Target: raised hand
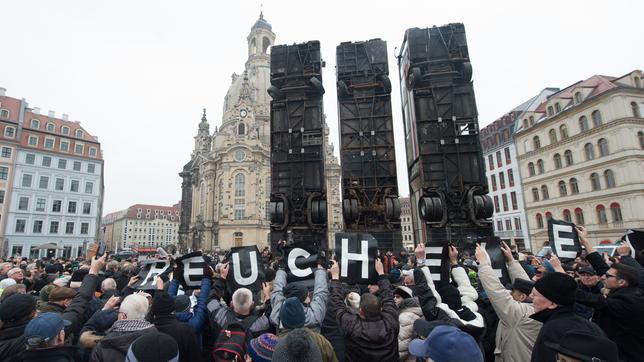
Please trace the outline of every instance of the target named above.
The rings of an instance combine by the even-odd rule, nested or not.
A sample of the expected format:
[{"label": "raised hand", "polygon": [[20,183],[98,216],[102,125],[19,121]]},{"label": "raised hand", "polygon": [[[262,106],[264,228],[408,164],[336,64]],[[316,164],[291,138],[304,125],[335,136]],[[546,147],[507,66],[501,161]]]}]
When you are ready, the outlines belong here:
[{"label": "raised hand", "polygon": [[508,245],[503,241],[501,243],[501,249],[508,263],[514,260],[514,258],[512,254],[512,251]]},{"label": "raised hand", "polygon": [[486,251],[477,243],[476,245],[475,254],[476,259],[479,264],[488,264],[490,263],[488,255]]},{"label": "raised hand", "polygon": [[[330,268],[329,269],[330,272],[333,280],[338,280],[340,275],[339,265],[338,265],[337,261],[333,260],[332,259],[332,264]],[[378,263],[379,259],[376,259],[376,264]],[[381,261],[380,264],[382,265]]]},{"label": "raised hand", "polygon": [[375,260],[375,269],[378,275],[383,275],[384,273],[384,266],[381,260],[377,258]]}]

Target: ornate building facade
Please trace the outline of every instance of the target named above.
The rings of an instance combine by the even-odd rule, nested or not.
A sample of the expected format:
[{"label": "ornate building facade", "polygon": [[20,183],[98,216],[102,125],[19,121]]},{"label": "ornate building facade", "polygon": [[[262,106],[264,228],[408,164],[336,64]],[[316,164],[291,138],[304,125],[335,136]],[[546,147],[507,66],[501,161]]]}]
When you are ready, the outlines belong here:
[{"label": "ornate building facade", "polygon": [[[195,146],[190,160],[179,174],[182,180],[181,223],[179,229],[179,239],[183,248],[194,250],[201,249],[206,251],[227,250],[234,246],[257,245],[261,248],[268,244],[270,225],[267,210],[270,194],[270,99],[266,89],[270,86],[270,49],[276,38],[271,26],[261,14],[247,37],[248,55],[244,70],[241,74],[233,73],[232,82],[225,97],[221,124],[211,133],[205,110],[195,138]],[[336,158],[331,155],[327,159],[329,164],[327,170],[338,174],[334,177],[327,172],[327,182],[336,180],[335,184],[327,187],[331,196],[334,189],[338,200],[329,200],[329,229],[340,230],[342,226],[333,220],[341,219],[339,195],[339,178],[340,170]]]}]

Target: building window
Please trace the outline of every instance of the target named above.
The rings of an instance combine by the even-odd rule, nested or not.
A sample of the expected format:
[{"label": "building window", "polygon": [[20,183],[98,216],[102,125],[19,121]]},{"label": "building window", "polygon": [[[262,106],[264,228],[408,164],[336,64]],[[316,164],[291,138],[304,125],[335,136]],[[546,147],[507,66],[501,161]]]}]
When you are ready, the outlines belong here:
[{"label": "building window", "polygon": [[63,135],[69,135],[69,129],[70,131],[69,127],[65,126],[62,126],[61,131]]},{"label": "building window", "polygon": [[528,121],[527,119],[523,119],[523,129],[527,129],[528,127]]},{"label": "building window", "polygon": [[558,103],[555,103],[555,112],[557,113],[561,112],[561,107],[560,103],[556,102]]},{"label": "building window", "polygon": [[599,225],[600,224],[605,224],[608,222],[606,213],[605,208],[603,205],[600,204],[596,206],[596,212]]},{"label": "building window", "polygon": [[238,135],[245,135],[246,131],[245,133],[245,124],[240,122],[238,126]]},{"label": "building window", "polygon": [[612,218],[613,222],[622,222],[623,220],[621,209],[620,205],[617,203],[612,203],[610,206]]},{"label": "building window", "polygon": [[532,116],[529,117],[529,122],[531,126],[534,125],[534,117]]},{"label": "building window", "polygon": [[582,100],[582,97],[581,92],[576,92],[574,95],[575,104],[580,104]]},{"label": "building window", "polygon": [[77,154],[83,154],[84,149],[84,145],[82,144],[76,143],[75,146],[74,152]]},{"label": "building window", "polygon": [[499,175],[500,188],[503,189],[505,188],[505,180],[504,173],[502,172],[500,172]]},{"label": "building window", "polygon": [[6,158],[10,158],[12,153],[12,148],[6,147],[2,147],[1,156],[1,157]]},{"label": "building window", "polygon": [[503,209],[504,211],[508,211],[508,205],[507,194],[503,193],[505,194],[502,194],[502,201]]},{"label": "building window", "polygon": [[517,210],[518,209],[518,205],[517,201],[516,192],[511,192],[511,196],[512,208],[513,210]]},{"label": "building window", "polygon": [[547,112],[548,116],[552,116],[554,113],[553,107],[552,106],[548,106],[547,108]]},{"label": "building window", "polygon": [[90,147],[89,150],[89,156],[92,157],[96,157],[97,155],[97,149],[93,147]]},{"label": "building window", "polygon": [[489,170],[493,170],[494,168],[494,164],[493,155],[491,154],[487,156],[489,157],[488,158]]},{"label": "building window", "polygon": [[576,178],[571,178],[569,181],[571,190],[571,194],[578,194],[579,192],[578,182],[577,182]]},{"label": "building window", "polygon": [[559,181],[558,185],[559,191],[559,193],[561,197],[567,196],[567,190],[566,183],[563,181]]},{"label": "building window", "polygon": [[43,156],[42,161],[42,166],[46,167],[50,167],[51,166],[51,162],[52,160],[50,156]]},{"label": "building window", "polygon": [[594,110],[591,115],[594,127],[598,127],[598,126],[602,125],[602,118],[601,114],[599,110]]},{"label": "building window", "polygon": [[89,231],[89,223],[81,223],[81,227],[80,234],[83,235],[87,235]]},{"label": "building window", "polygon": [[38,142],[38,137],[36,136],[29,136],[28,139],[28,144],[31,146],[37,146]]},{"label": "building window", "polygon": [[606,188],[611,188],[616,186],[615,179],[613,171],[609,169],[604,172],[604,175],[606,184]]},{"label": "building window", "polygon": [[502,167],[503,163],[502,165],[501,151],[497,151],[496,154],[497,163],[497,167]]},{"label": "building window", "polygon": [[497,189],[497,185],[496,176],[494,175],[489,176],[491,177],[491,182],[493,191],[496,191]]},{"label": "building window", "polygon": [[54,147],[55,139],[49,138],[45,138],[44,147],[47,149],[54,149]]},{"label": "building window", "polygon": [[502,220],[497,220],[497,231],[503,231],[503,225]]},{"label": "building window", "polygon": [[511,163],[511,159],[510,150],[507,146],[504,150],[505,156],[505,160],[508,165]]},{"label": "building window", "polygon": [[87,172],[89,173],[93,173],[91,174],[95,173],[95,164],[91,163],[90,163],[88,164],[87,165]]},{"label": "building window", "polygon": [[8,167],[0,166],[0,180],[7,180],[8,178]]},{"label": "building window", "polygon": [[43,212],[45,211],[46,203],[46,199],[42,198],[37,198],[36,203],[36,211]]},{"label": "building window", "polygon": [[55,132],[55,125],[52,123],[48,123],[46,126],[46,130],[51,133]]},{"label": "building window", "polygon": [[545,215],[546,220],[551,220],[552,218],[552,214],[550,212],[546,212]]},{"label": "building window", "polygon": [[48,176],[40,176],[39,183],[39,188],[42,189],[46,189],[48,188],[48,184],[49,178]]},{"label": "building window", "polygon": [[42,233],[43,221],[41,220],[35,220],[33,226],[33,233]]},{"label": "building window", "polygon": [[29,210],[28,209],[29,199],[28,197],[20,197],[19,200],[18,206],[18,210],[25,211]]},{"label": "building window", "polygon": [[536,217],[537,228],[542,228],[544,227],[543,218],[541,214],[537,212]]},{"label": "building window", "polygon": [[563,124],[559,127],[560,131],[561,139],[567,139],[568,137],[568,133],[567,128],[565,124]]},{"label": "building window", "polygon": [[565,159],[566,163],[566,166],[572,166],[574,162],[573,157],[573,155],[571,151],[570,150],[566,150],[564,154]]},{"label": "building window", "polygon": [[539,174],[543,174],[545,171],[543,160],[539,159],[537,162],[537,169]]},{"label": "building window", "polygon": [[591,186],[593,191],[596,191],[601,189],[600,180],[599,175],[596,173],[592,173],[590,176]]},{"label": "building window", "polygon": [[75,134],[76,138],[81,138],[81,140],[84,136],[84,134],[82,130],[79,129],[75,131]]},{"label": "building window", "polygon": [[496,194],[493,198],[495,210],[496,213],[500,212],[499,202],[498,197]]},{"label": "building window", "polygon": [[529,176],[534,176],[535,174],[535,170],[534,163],[530,162],[528,165],[528,172]]},{"label": "building window", "polygon": [[81,162],[77,161],[74,161],[73,164],[73,170],[76,171],[81,171]]},{"label": "building window", "polygon": [[551,144],[555,144],[557,141],[557,135],[555,130],[553,129],[552,128],[549,132],[550,145]]},{"label": "building window", "polygon": [[580,133],[589,129],[587,117],[585,116],[581,116],[579,119],[579,123]]},{"label": "building window", "polygon": [[15,228],[15,232],[20,233],[24,233],[25,231],[26,224],[26,220],[22,219],[17,219],[16,222]]},{"label": "building window", "polygon": [[35,163],[35,154],[26,154],[25,159],[25,163],[27,164],[34,165]]},{"label": "building window", "polygon": [[541,147],[540,140],[538,136],[534,136],[533,139],[533,145],[535,150],[540,148]]},{"label": "building window", "polygon": [[536,188],[532,188],[532,194],[534,203],[535,202],[539,201],[539,190]]},{"label": "building window", "polygon": [[10,138],[14,138],[15,136],[15,129],[16,128],[7,126],[6,128],[5,126],[5,137]]},{"label": "building window", "polygon": [[609,154],[608,143],[606,139],[602,138],[598,141],[598,145],[600,156],[601,157],[606,156]]},{"label": "building window", "polygon": [[93,183],[91,182],[86,182],[85,193],[90,194],[94,193],[93,192]]},{"label": "building window", "polygon": [[515,230],[520,230],[522,229],[521,224],[521,222],[520,218],[516,217],[514,218]]},{"label": "building window", "polygon": [[554,163],[555,167],[555,169],[558,169],[562,168],[562,164],[561,155],[558,153],[556,153],[553,158]]},{"label": "building window", "polygon": [[244,197],[245,195],[245,178],[244,174],[240,173],[238,173],[235,177],[235,197]]},{"label": "building window", "polygon": [[585,156],[587,161],[592,160],[595,158],[593,145],[590,143],[586,143],[584,146],[584,150]]},{"label": "building window", "polygon": [[62,200],[54,200],[52,206],[52,212],[61,212],[62,206]]},{"label": "building window", "polygon": [[58,234],[59,226],[59,222],[57,221],[53,221],[50,223],[50,227],[49,232],[51,234]]},{"label": "building window", "polygon": [[93,205],[89,202],[85,202],[83,205],[83,214],[86,215],[92,214],[91,213],[91,205]]},{"label": "building window", "polygon": [[74,232],[74,222],[68,222],[66,223],[65,234],[73,234]]},{"label": "building window", "polygon": [[77,180],[72,180],[71,183],[70,191],[73,192],[79,192],[79,183],[81,183]]},{"label": "building window", "polygon": [[67,161],[64,159],[59,159],[58,162],[58,168],[61,169],[66,169],[67,165]]},{"label": "building window", "polygon": [[633,117],[637,118],[641,118],[641,115],[639,107],[637,103],[636,102],[632,102],[630,103],[633,116]]},{"label": "building window", "polygon": [[74,201],[69,201],[68,205],[68,209],[67,212],[75,214],[76,213],[76,209],[77,203]]},{"label": "building window", "polygon": [[514,182],[513,171],[512,169],[508,169],[507,174],[508,172],[508,178],[509,186],[512,187],[514,186]]},{"label": "building window", "polygon": [[542,185],[541,188],[542,195],[542,199],[545,200],[549,199],[549,194],[548,187],[546,185]]},{"label": "building window", "polygon": [[506,230],[512,230],[512,220],[510,219],[506,219],[505,222]]},{"label": "building window", "polygon": [[5,190],[0,190],[0,204],[3,204],[4,203],[5,195]]},{"label": "building window", "polygon": [[578,224],[582,225],[585,223],[584,219],[583,210],[580,208],[576,208],[575,211],[575,219],[576,219],[575,223]]},{"label": "building window", "polygon": [[572,218],[570,210],[566,209],[563,212],[563,216],[564,220],[570,223],[572,223]]},{"label": "building window", "polygon": [[67,141],[60,141],[59,148],[61,152],[68,152],[69,150],[69,142]]},{"label": "building window", "polygon": [[60,178],[56,178],[55,183],[55,190],[58,191],[63,191],[64,189],[64,179]]},{"label": "building window", "polygon": [[22,187],[31,187],[32,183],[32,175],[30,174],[23,174],[22,181]]},{"label": "building window", "polygon": [[243,219],[245,216],[245,199],[241,198],[242,199],[235,199],[234,210],[234,215],[236,220]]}]

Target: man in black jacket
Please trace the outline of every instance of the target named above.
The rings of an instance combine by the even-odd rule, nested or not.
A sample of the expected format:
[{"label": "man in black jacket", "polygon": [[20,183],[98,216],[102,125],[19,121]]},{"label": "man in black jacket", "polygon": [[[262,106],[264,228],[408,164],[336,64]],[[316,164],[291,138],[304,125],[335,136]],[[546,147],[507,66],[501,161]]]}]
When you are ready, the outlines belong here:
[{"label": "man in black jacket", "polygon": [[543,323],[534,345],[531,358],[531,362],[556,362],[555,352],[546,346],[546,342],[557,343],[562,340],[566,332],[573,329],[584,331],[591,334],[603,337],[606,336],[599,327],[593,323],[574,314],[575,294],[578,286],[573,278],[564,273],[556,272],[548,272],[534,284],[531,296],[535,313],[529,317]]},{"label": "man in black jacket", "polygon": [[26,327],[24,333],[26,339],[27,349],[23,354],[23,362],[35,362],[39,361],[48,362],[73,362],[79,359],[76,346],[65,345],[65,327],[70,325],[70,322],[62,318],[57,313],[47,312],[31,320]]},{"label": "man in black jacket", "polygon": [[344,336],[345,348],[345,360],[349,362],[354,361],[398,361],[398,343],[397,338],[399,330],[398,315],[398,310],[394,302],[393,293],[390,282],[384,272],[383,263],[376,258],[375,267],[378,277],[378,284],[380,291],[380,302],[374,295],[367,293],[362,295],[358,314],[351,312],[345,304],[342,289],[342,285],[339,279],[340,273],[338,264],[334,261],[330,270],[332,277],[330,288],[330,300],[329,307],[332,311]]},{"label": "man in black jacket", "polygon": [[0,361],[20,361],[22,352],[25,350],[25,342],[24,331],[27,324],[36,314],[36,301],[32,296],[24,294],[15,294],[4,300],[0,305],[0,320],[3,324],[0,328]]}]

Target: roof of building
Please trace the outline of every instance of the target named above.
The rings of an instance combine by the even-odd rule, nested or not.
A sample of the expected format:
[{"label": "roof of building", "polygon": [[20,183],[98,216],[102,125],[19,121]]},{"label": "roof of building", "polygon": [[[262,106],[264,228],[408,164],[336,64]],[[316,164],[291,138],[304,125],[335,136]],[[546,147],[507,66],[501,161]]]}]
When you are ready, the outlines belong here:
[{"label": "roof of building", "polygon": [[[131,206],[127,209],[127,213],[126,217],[136,219],[140,214],[140,218],[145,218],[146,215],[157,215],[161,216],[162,214],[166,215],[170,214],[171,215],[177,216],[181,211],[179,207],[157,205],[141,204],[136,204]],[[139,214],[139,208],[141,211]]]},{"label": "roof of building", "polygon": [[260,28],[272,31],[272,27],[263,17],[263,12],[260,12],[260,16],[258,20],[256,22],[251,29],[252,30],[256,28]]}]

